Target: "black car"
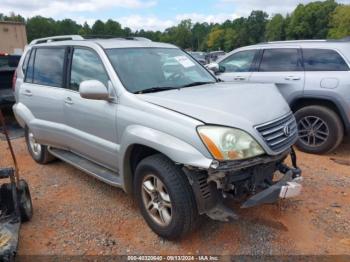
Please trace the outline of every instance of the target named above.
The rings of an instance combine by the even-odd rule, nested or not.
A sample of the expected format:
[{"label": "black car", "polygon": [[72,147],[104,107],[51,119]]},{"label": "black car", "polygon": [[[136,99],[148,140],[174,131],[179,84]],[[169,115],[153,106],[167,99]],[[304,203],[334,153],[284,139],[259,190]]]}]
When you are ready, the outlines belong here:
[{"label": "black car", "polygon": [[13,104],[15,101],[12,87],[13,85],[13,77],[21,56],[17,55],[10,55],[2,53],[0,53],[0,105],[1,107]]}]

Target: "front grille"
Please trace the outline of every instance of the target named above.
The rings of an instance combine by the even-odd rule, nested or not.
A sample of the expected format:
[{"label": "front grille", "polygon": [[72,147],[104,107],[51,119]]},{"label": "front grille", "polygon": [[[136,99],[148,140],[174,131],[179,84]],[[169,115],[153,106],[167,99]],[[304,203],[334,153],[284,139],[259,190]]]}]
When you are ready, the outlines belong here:
[{"label": "front grille", "polygon": [[266,143],[274,152],[281,152],[285,150],[291,146],[295,141],[298,135],[296,121],[292,113],[285,116],[274,121],[263,124],[256,126],[257,131],[259,132]]}]

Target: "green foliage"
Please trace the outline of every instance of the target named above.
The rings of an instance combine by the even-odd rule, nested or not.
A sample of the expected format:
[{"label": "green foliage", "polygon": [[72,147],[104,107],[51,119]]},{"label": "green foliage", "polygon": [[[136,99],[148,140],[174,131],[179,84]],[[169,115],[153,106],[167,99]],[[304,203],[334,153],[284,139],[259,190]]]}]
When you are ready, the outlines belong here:
[{"label": "green foliage", "polygon": [[128,27],[123,28],[121,24],[114,20],[110,19],[105,22],[98,20],[90,27],[86,22],[81,25],[70,19],[58,20],[37,16],[27,19],[13,13],[7,16],[0,13],[0,21],[11,21],[26,22],[28,40],[55,35],[78,34],[85,36],[93,35],[98,36],[112,36],[116,37],[135,36],[148,38],[154,41],[158,41],[171,43],[185,49],[208,51],[217,50],[231,51],[237,47],[254,44],[268,40],[272,41],[290,39],[320,39],[328,37],[333,38],[342,38],[350,35],[350,5],[339,5],[333,0],[327,0],[325,1],[316,1],[305,5],[299,4],[291,14],[284,16],[280,14],[276,14],[270,18],[265,12],[257,10],[251,12],[249,16],[226,21],[220,24],[194,23],[189,19],[181,21],[178,25],[167,28],[164,32],[140,30],[134,32]]},{"label": "green foliage", "polygon": [[280,14],[277,14],[273,16],[271,20],[267,23],[265,35],[266,40],[271,41],[285,40],[285,26],[286,25],[284,17]]},{"label": "green foliage", "polygon": [[328,27],[332,13],[338,5],[334,0],[328,0],[323,2],[319,1],[310,3],[306,5],[300,4],[297,7],[291,15],[289,24],[286,31],[288,39],[322,39],[327,37],[328,31]]},{"label": "green foliage", "polygon": [[343,5],[337,7],[331,17],[330,24],[330,28],[328,33],[328,37],[338,39],[336,38],[341,38],[350,36],[350,5]]}]

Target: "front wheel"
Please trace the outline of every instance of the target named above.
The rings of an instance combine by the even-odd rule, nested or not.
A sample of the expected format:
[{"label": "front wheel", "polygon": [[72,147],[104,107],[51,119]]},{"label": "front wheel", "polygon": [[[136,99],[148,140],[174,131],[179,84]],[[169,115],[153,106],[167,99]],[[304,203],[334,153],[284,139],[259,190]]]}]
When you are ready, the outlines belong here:
[{"label": "front wheel", "polygon": [[136,169],[134,184],[134,190],[137,202],[144,218],[152,230],[157,234],[167,239],[176,239],[188,233],[194,229],[197,223],[198,214],[192,189],[183,171],[164,155],[156,154],[143,159],[139,164]]},{"label": "front wheel", "polygon": [[321,106],[309,106],[299,109],[295,114],[296,119],[298,126],[298,132],[299,138],[296,145],[300,150],[305,152],[310,153],[320,154],[329,152],[335,149],[341,142],[343,138],[344,134],[343,126],[341,121],[339,117],[335,112],[328,108]]}]

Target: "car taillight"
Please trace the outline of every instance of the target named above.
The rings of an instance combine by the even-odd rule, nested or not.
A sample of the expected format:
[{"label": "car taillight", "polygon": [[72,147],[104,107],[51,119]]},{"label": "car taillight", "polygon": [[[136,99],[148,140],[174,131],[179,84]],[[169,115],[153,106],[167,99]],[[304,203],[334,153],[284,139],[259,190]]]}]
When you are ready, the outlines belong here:
[{"label": "car taillight", "polygon": [[17,72],[16,71],[18,70],[15,70],[12,81],[12,87],[14,92],[15,90],[16,83],[17,77]]}]

